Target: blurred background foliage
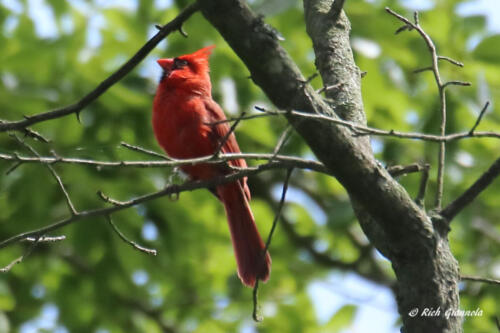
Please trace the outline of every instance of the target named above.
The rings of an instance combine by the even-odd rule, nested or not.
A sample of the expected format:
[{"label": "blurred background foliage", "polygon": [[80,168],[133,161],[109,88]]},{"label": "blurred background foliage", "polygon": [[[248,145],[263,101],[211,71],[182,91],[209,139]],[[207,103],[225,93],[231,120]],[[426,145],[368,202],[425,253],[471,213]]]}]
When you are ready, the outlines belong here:
[{"label": "blurred background foliage", "polygon": [[[271,280],[259,289],[264,322],[256,325],[251,319],[252,303],[251,290],[242,286],[238,279],[223,208],[207,190],[181,194],[179,201],[164,198],[112,215],[116,224],[127,236],[145,246],[158,249],[158,257],[144,255],[120,240],[103,218],[84,220],[53,233],[68,237],[60,243],[42,244],[22,263],[0,277],[0,332],[399,332],[397,311],[393,297],[394,277],[389,263],[368,244],[355,219],[345,191],[332,177],[295,170],[283,218],[271,245],[273,263]],[[349,0],[345,6],[352,24],[352,43],[357,64],[367,74],[363,81],[363,98],[370,127],[437,134],[439,123],[437,90],[430,72],[415,75],[412,70],[429,65],[429,56],[423,41],[413,32],[393,35],[399,24],[384,12],[384,5],[410,16],[413,9],[420,9],[420,23],[433,38],[441,55],[449,56],[467,64],[463,69],[444,62],[441,66],[443,79],[470,81],[474,86],[448,89],[448,133],[469,130],[487,99],[493,103],[478,130],[500,130],[500,31],[487,22],[495,18],[477,12],[474,1]],[[74,103],[114,71],[156,32],[153,24],[169,22],[189,1],[149,0],[104,1],[2,0],[0,4],[0,118],[10,120]],[[252,111],[254,105],[272,107],[262,93],[248,78],[249,72],[218,34],[198,12],[185,25],[189,38],[173,33],[130,74],[82,112],[80,124],[73,115],[33,126],[53,141],[49,144],[29,141],[40,153],[100,160],[143,160],[151,157],[120,147],[121,141],[159,151],[151,130],[151,103],[160,72],[154,60],[191,52],[207,44],[217,44],[211,62],[214,96],[229,115]],[[39,164],[23,165],[6,176],[11,163],[0,162],[0,239],[49,224],[69,215],[61,192],[47,169]],[[457,218],[449,238],[463,274],[500,278],[500,185],[499,179]],[[95,193],[99,190],[121,201],[159,189],[172,179],[173,169],[96,168],[57,164],[57,168],[78,210],[105,206]],[[445,204],[460,194],[500,155],[498,139],[472,139],[448,143],[445,183]],[[248,2],[286,38],[282,43],[307,77],[314,73],[314,55],[304,26],[301,2],[285,0],[256,0]],[[432,206],[435,184],[437,144],[373,137],[373,150],[384,165],[430,162],[433,166],[426,205]],[[483,316],[465,319],[465,332],[495,332],[494,315],[500,315],[500,288],[483,284],[461,283],[462,309],[483,309]],[[262,234],[267,237],[275,211],[285,171],[266,172],[248,180],[253,193],[252,207]],[[236,132],[244,152],[271,152],[287,123],[281,118],[261,118],[242,122]],[[295,133],[283,149],[283,153],[312,158],[310,150]],[[0,266],[5,266],[27,249],[24,243],[0,250]],[[6,134],[0,135],[0,152],[29,153]],[[412,175],[399,179],[411,195],[417,194],[420,176]],[[312,82],[318,88],[322,86],[319,78]]]}]

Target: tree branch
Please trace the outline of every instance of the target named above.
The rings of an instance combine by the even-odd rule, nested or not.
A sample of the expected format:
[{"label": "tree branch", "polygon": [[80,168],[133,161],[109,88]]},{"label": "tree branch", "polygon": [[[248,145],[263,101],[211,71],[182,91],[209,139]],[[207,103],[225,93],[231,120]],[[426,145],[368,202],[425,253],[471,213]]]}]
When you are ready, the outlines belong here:
[{"label": "tree branch", "polygon": [[158,44],[168,35],[172,32],[179,30],[183,23],[194,13],[198,10],[198,6],[196,2],[186,8],[174,19],[162,27],[160,31],[154,36],[143,46],[124,64],[116,71],[102,82],[93,90],[77,102],[71,105],[58,109],[29,116],[25,116],[24,120],[12,121],[4,121],[0,122],[0,132],[15,130],[23,130],[28,126],[48,120],[58,118],[75,113],[79,114],[79,112],[109,89],[109,88],[120,80],[140,63],[154,48]]},{"label": "tree branch", "polygon": [[500,158],[498,158],[490,167],[487,171],[483,173],[475,183],[460,196],[452,202],[445,208],[440,212],[441,216],[442,216],[450,223],[453,218],[463,209],[469,204],[484,190],[491,184],[500,173]]},{"label": "tree branch", "polygon": [[250,153],[240,153],[222,154],[215,158],[213,155],[190,159],[170,159],[163,161],[102,161],[86,159],[48,156],[33,157],[18,155],[17,153],[11,154],[6,154],[0,153],[0,160],[12,161],[20,163],[37,163],[50,165],[59,163],[68,164],[76,164],[99,167],[135,167],[144,168],[167,167],[177,167],[187,165],[206,163],[218,164],[227,161],[239,159],[276,161],[294,168],[304,169],[308,169],[323,173],[329,173],[328,169],[320,162],[300,158],[291,156],[270,154]]},{"label": "tree branch", "polygon": [[487,137],[500,139],[500,133],[489,131],[478,132],[472,131],[449,134],[444,136],[427,134],[423,133],[403,132],[392,130],[384,130],[363,125],[350,121],[344,120],[330,116],[321,114],[314,114],[298,111],[291,111],[269,110],[259,107],[255,107],[260,111],[265,113],[261,115],[254,115],[248,116],[248,119],[267,116],[287,115],[310,119],[326,121],[343,126],[351,130],[353,136],[373,136],[392,137],[400,139],[406,139],[419,140],[433,142],[449,142],[462,139],[471,138],[482,138]]},{"label": "tree branch", "polygon": [[[64,185],[60,176],[59,175],[52,166],[52,165],[47,163],[45,164],[53,176],[56,180],[64,196],[69,210],[72,216],[73,215],[78,215],[78,213],[74,206],[68,193]],[[31,146],[17,137],[16,135],[12,135],[19,144],[20,144],[30,151],[39,159],[41,158],[40,154]],[[57,156],[54,157],[57,159]]]},{"label": "tree branch", "polygon": [[118,211],[165,196],[187,191],[191,191],[202,188],[208,188],[234,181],[241,178],[255,175],[264,171],[276,169],[288,169],[291,167],[288,163],[276,161],[260,165],[254,168],[241,169],[240,171],[227,175],[208,180],[190,181],[180,185],[171,185],[159,191],[143,195],[121,203],[112,207],[102,208],[80,211],[77,215],[73,215],[62,220],[41,228],[16,235],[0,242],[0,249],[17,242],[31,237],[39,238],[40,236],[61,228],[65,226],[91,217],[106,216]]},{"label": "tree branch", "polygon": [[[456,85],[469,86],[470,83],[458,81],[451,81],[444,83],[441,78],[439,70],[439,61],[440,59],[449,61],[456,65],[459,64],[446,57],[439,57],[435,45],[430,37],[422,28],[419,23],[417,11],[414,14],[414,23],[409,20],[408,19],[386,7],[386,11],[404,23],[413,30],[416,30],[425,42],[431,56],[432,64],[429,69],[433,72],[435,81],[438,89],[440,100],[440,111],[441,115],[440,136],[444,137],[446,133],[446,119],[447,115],[446,104],[446,87],[450,85]],[[437,187],[436,193],[435,208],[439,210],[441,207],[443,193],[444,181],[445,151],[445,140],[439,143],[438,164]]]},{"label": "tree branch", "polygon": [[119,237],[121,239],[126,243],[138,250],[147,254],[155,256],[157,255],[157,250],[153,249],[146,248],[140,245],[135,242],[128,239],[117,227],[113,222],[110,215],[106,215],[106,218],[108,222],[112,228]]},{"label": "tree branch", "polygon": [[31,237],[29,238],[34,239],[29,246],[25,253],[19,257],[14,260],[6,266],[2,268],[0,268],[0,273],[6,273],[10,271],[15,265],[20,263],[24,261],[24,259],[30,255],[34,249],[38,244],[40,239],[42,238],[42,234],[38,234],[34,236],[36,237]]},{"label": "tree branch", "polygon": [[479,114],[477,118],[475,123],[469,132],[472,136],[473,135],[475,130],[480,123],[484,115],[485,114],[490,103],[491,102],[487,101],[482,109]]},{"label": "tree branch", "polygon": [[488,278],[473,276],[462,275],[461,274],[460,279],[464,281],[469,281],[485,283],[496,285],[500,285],[500,280],[496,279]]},{"label": "tree branch", "polygon": [[[293,171],[293,167],[287,170],[287,173],[283,185],[281,198],[276,212],[275,217],[272,223],[272,226],[267,239],[264,250],[262,253],[262,261],[264,261],[266,253],[267,253],[272,240],[272,238],[278,222],[281,216],[283,207],[285,202],[286,195],[290,178]],[[259,279],[257,279],[253,290],[253,311],[252,316],[254,321],[258,322],[263,321],[261,317],[258,313],[258,299]]]}]

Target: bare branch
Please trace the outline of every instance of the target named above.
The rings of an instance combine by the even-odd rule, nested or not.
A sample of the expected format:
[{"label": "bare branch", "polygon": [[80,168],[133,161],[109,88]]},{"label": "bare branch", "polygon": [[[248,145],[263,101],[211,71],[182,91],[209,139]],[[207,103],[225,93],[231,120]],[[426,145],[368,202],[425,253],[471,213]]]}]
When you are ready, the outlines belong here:
[{"label": "bare branch", "polygon": [[461,62],[455,60],[449,57],[443,56],[438,56],[438,60],[444,60],[449,62],[450,63],[459,67],[464,67],[464,64]]},{"label": "bare branch", "polygon": [[145,148],[133,145],[127,143],[122,141],[120,144],[121,144],[121,146],[125,147],[133,151],[136,151],[141,152],[145,154],[160,158],[166,160],[174,160],[169,157],[160,153],[155,152],[151,150],[145,149]]},{"label": "bare branch", "polygon": [[[41,142],[48,143],[51,141],[43,136],[43,135],[36,131],[29,128],[24,128],[22,131],[25,135],[35,139]],[[1,125],[1,121],[0,123]]]},{"label": "bare branch", "polygon": [[[282,193],[281,197],[275,217],[273,221],[272,226],[267,239],[264,250],[262,254],[262,261],[264,261],[267,252],[272,240],[273,235],[282,212],[285,200],[289,182],[291,175],[293,171],[293,167],[287,170],[287,173],[283,185]],[[253,290],[253,312],[252,316],[254,321],[258,322],[263,321],[261,317],[258,313],[258,297],[259,279],[257,279]]]},{"label": "bare branch", "polygon": [[[274,114],[272,113],[276,111],[268,110],[258,106],[254,106],[255,109],[260,112],[264,112],[261,114],[255,114],[249,115],[242,117],[236,117],[228,118],[224,120],[217,121],[212,123],[208,123],[208,125],[217,125],[223,123],[232,122],[240,120],[247,120],[264,117],[267,117]],[[279,113],[277,113],[273,115],[279,115]]]},{"label": "bare branch", "polygon": [[327,85],[326,85],[316,91],[319,94],[340,88],[343,84],[341,83],[335,83],[337,84]]},{"label": "bare branch", "polygon": [[273,155],[276,156],[278,155],[283,146],[286,142],[289,137],[289,136],[293,129],[291,125],[288,125],[285,130],[284,130],[280,136],[276,145],[273,151]]},{"label": "bare branch", "polygon": [[314,73],[307,78],[306,80],[302,80],[301,83],[302,85],[306,85],[313,81],[313,80],[320,75],[318,74],[320,73],[316,72]]},{"label": "bare branch", "polygon": [[284,205],[289,182],[291,175],[294,169],[292,168],[291,168],[287,170],[287,173],[283,184],[282,193],[276,214],[272,224],[272,227],[268,236],[266,243],[265,248],[263,252],[264,254],[267,252],[272,240],[273,235],[279,219],[281,215],[282,211]]},{"label": "bare branch", "polygon": [[85,165],[99,167],[137,167],[141,168],[164,167],[177,167],[186,165],[190,165],[202,163],[212,163],[216,164],[238,159],[275,161],[283,163],[295,168],[308,169],[328,174],[330,173],[326,167],[321,163],[316,161],[290,156],[269,154],[247,153],[221,154],[218,158],[214,159],[212,155],[197,158],[180,160],[172,159],[165,161],[101,161],[85,159],[47,156],[35,157],[25,156],[21,156],[17,154],[6,154],[0,153],[0,160],[12,161],[16,162],[25,163],[55,164],[60,163]]},{"label": "bare branch", "polygon": [[14,171],[21,165],[22,165],[22,162],[17,162],[15,163],[8,169],[7,170],[5,173],[5,175],[8,175]]},{"label": "bare branch", "polygon": [[425,170],[429,168],[429,164],[424,164],[424,165],[417,163],[412,163],[414,164],[406,165],[407,166],[398,165],[390,166],[386,168],[389,173],[394,177],[397,177],[411,173],[420,172]]},{"label": "bare branch", "polygon": [[36,246],[39,242],[40,237],[41,238],[40,234],[36,234],[35,237],[30,237],[34,239],[24,254],[14,260],[6,266],[2,268],[0,268],[0,273],[6,273],[10,271],[15,265],[21,263],[24,259],[30,255]]},{"label": "bare branch", "polygon": [[198,4],[195,2],[187,7],[174,19],[162,27],[160,31],[138,50],[136,54],[133,56],[115,72],[103,81],[93,90],[74,104],[54,110],[33,115],[17,121],[3,121],[0,125],[0,132],[12,130],[22,130],[31,125],[48,120],[62,117],[74,113],[78,113],[101,95],[138,65],[154,48],[158,44],[168,35],[172,32],[179,30],[182,25],[192,14],[198,10]]},{"label": "bare branch", "polygon": [[418,194],[415,200],[415,201],[420,207],[424,207],[424,203],[425,195],[427,188],[430,166],[429,164],[425,164],[425,166],[423,170]]},{"label": "bare branch", "polygon": [[[445,60],[459,66],[459,63],[447,57],[442,57],[438,56],[435,45],[430,37],[421,27],[418,20],[418,13],[415,12],[414,17],[415,23],[413,23],[408,19],[386,7],[386,11],[418,32],[425,42],[431,55],[432,63],[432,70],[439,93],[440,99],[440,111],[441,115],[440,136],[444,137],[446,133],[446,119],[447,115],[446,106],[446,89],[448,85],[470,86],[471,83],[459,81],[449,81],[445,83],[442,81],[439,70],[439,60]],[[445,145],[446,141],[441,141],[439,145],[438,162],[437,186],[435,204],[435,208],[439,210],[441,207],[444,185]]]},{"label": "bare branch", "polygon": [[157,255],[157,250],[153,249],[149,249],[144,247],[140,245],[135,242],[128,239],[126,237],[116,226],[113,222],[110,215],[106,215],[106,218],[108,222],[113,229],[117,234],[123,241],[131,246],[136,249],[147,254],[155,256]]},{"label": "bare branch", "polygon": [[418,68],[420,69],[416,69],[412,72],[415,74],[421,73],[427,71],[432,71],[433,69],[433,67],[429,66],[428,67]]},{"label": "bare branch", "polygon": [[188,38],[188,35],[186,31],[184,30],[182,24],[178,29],[178,31],[183,37]]},{"label": "bare branch", "polygon": [[445,83],[444,82],[443,89],[449,86],[449,85],[464,86],[469,86],[473,85],[469,82],[459,81],[449,81]]},{"label": "bare branch", "polygon": [[[78,213],[74,206],[68,193],[60,177],[51,164],[45,164],[57,182],[62,191],[69,209],[71,214],[74,215],[78,215]],[[37,158],[41,158],[40,154],[31,146],[27,143],[18,138],[15,134],[11,135],[16,141],[34,154]],[[58,159],[58,156],[54,156],[55,159]]]},{"label": "bare branch", "polygon": [[483,173],[476,182],[461,195],[440,212],[443,217],[447,219],[448,223],[463,209],[475,199],[481,192],[487,188],[500,173],[500,158],[498,158],[485,173]]},{"label": "bare branch", "polygon": [[500,280],[496,279],[480,277],[472,276],[461,275],[460,278],[463,281],[469,281],[485,283],[496,285],[500,285]]},{"label": "bare branch", "polygon": [[47,243],[51,243],[61,241],[66,239],[66,236],[62,235],[60,236],[43,236],[39,238],[31,237],[26,238],[22,241],[30,242]]},{"label": "bare branch", "polygon": [[165,196],[186,191],[190,191],[202,188],[208,188],[234,181],[241,178],[255,175],[264,171],[278,169],[288,169],[296,166],[290,163],[277,161],[257,166],[259,167],[245,169],[231,174],[218,177],[209,180],[189,181],[180,185],[171,185],[159,191],[140,196],[125,202],[121,205],[111,207],[92,209],[79,212],[78,215],[74,215],[36,230],[26,232],[18,234],[0,242],[0,249],[12,244],[31,237],[36,237],[61,228],[67,225],[92,217],[105,216],[124,209]]},{"label": "bare branch", "polygon": [[491,102],[487,101],[480,112],[480,113],[475,123],[469,132],[470,135],[473,135],[475,130],[480,123],[490,103]]},{"label": "bare branch", "polygon": [[25,256],[23,255],[14,260],[10,263],[4,267],[0,268],[0,273],[5,273],[9,272],[12,268],[14,266],[22,262]]},{"label": "bare branch", "polygon": [[106,195],[101,191],[97,191],[97,195],[104,201],[108,203],[110,203],[116,206],[123,206],[127,205],[127,202],[120,201],[113,199]]},{"label": "bare branch", "polygon": [[216,158],[220,153],[224,145],[225,145],[231,134],[233,134],[233,133],[237,126],[244,116],[245,116],[246,112],[242,112],[242,113],[238,119],[236,119],[236,120],[230,128],[230,130],[221,138],[217,147],[214,152],[213,157]]},{"label": "bare branch", "polygon": [[403,132],[392,130],[384,130],[376,128],[360,125],[356,123],[336,118],[331,117],[321,114],[315,114],[298,111],[290,111],[268,110],[261,107],[254,107],[265,114],[261,116],[269,115],[267,116],[290,115],[297,116],[305,118],[323,120],[327,121],[347,127],[357,136],[369,135],[374,136],[385,136],[406,139],[420,140],[434,142],[448,142],[467,138],[480,137],[500,138],[500,133],[487,131],[483,132],[476,132],[472,133],[468,132],[455,133],[441,136],[421,133]]}]

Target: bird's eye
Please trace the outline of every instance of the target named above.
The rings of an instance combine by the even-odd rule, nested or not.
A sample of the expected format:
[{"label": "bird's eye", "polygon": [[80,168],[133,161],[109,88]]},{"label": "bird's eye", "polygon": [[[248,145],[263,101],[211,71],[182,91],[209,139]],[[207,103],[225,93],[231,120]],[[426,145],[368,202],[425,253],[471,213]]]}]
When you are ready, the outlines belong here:
[{"label": "bird's eye", "polygon": [[188,61],[183,59],[176,58],[175,57],[174,62],[172,69],[179,69],[185,67],[187,64],[188,66]]}]

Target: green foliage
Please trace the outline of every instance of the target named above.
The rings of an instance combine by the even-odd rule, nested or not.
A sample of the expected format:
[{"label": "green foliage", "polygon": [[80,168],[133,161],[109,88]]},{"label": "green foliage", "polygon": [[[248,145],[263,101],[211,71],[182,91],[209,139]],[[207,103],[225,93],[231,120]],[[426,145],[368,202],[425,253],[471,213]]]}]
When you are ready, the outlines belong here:
[{"label": "green foliage", "polygon": [[[265,320],[258,325],[251,321],[252,301],[251,290],[242,286],[238,279],[223,208],[207,190],[181,194],[178,201],[162,198],[111,216],[126,237],[159,251],[157,257],[147,256],[120,240],[103,218],[88,218],[52,233],[67,236],[65,241],[38,245],[30,256],[0,278],[0,332],[18,331],[55,312],[57,317],[48,332],[63,327],[72,332],[232,332],[253,328],[260,332],[339,332],[348,330],[357,316],[358,305],[345,305],[327,320],[318,320],[307,286],[338,269],[318,261],[313,252],[351,263],[361,255],[365,240],[351,210],[348,196],[337,181],[324,175],[295,171],[291,185],[301,196],[290,195],[284,214],[292,230],[279,226],[271,247],[273,262],[271,280],[260,287],[260,303]],[[28,10],[29,2],[19,1],[20,11],[0,1],[0,118],[12,120],[74,103],[122,65],[155,31],[154,24],[172,20],[188,1],[180,1],[168,8],[157,8],[157,1],[137,1],[135,10],[94,2],[45,0],[45,5],[52,13],[57,32],[51,37],[40,37],[38,25]],[[191,52],[204,45],[217,44],[211,62],[214,96],[223,106],[228,93],[221,88],[221,81],[229,79],[234,88],[238,112],[252,112],[254,105],[273,107],[249,78],[249,72],[217,33],[198,12],[183,26],[189,35],[188,39],[174,32],[133,71],[82,112],[80,124],[74,115],[32,126],[51,140],[48,145],[26,138],[43,156],[53,150],[60,156],[108,160],[143,160],[151,158],[120,146],[121,141],[159,151],[151,130],[151,104],[159,72],[155,59]],[[391,0],[369,1],[346,1],[346,10],[351,20],[355,58],[360,70],[369,72],[361,84],[369,126],[403,131],[437,133],[439,124],[437,89],[430,71],[414,75],[413,70],[430,65],[428,50],[416,32],[393,33],[400,25],[383,11],[385,5],[411,16],[411,12]],[[499,34],[483,38],[472,48],[470,40],[485,35],[484,16],[459,17],[454,11],[462,1],[436,1],[434,9],[420,13],[420,23],[435,41],[439,53],[466,63],[463,69],[443,61],[440,66],[444,80],[472,81],[472,88],[452,87],[448,95],[448,132],[470,130],[487,98],[493,103],[478,129],[500,131],[500,105]],[[63,196],[48,169],[40,165],[23,165],[6,175],[12,164],[0,161],[0,239],[44,226],[69,216]],[[464,274],[491,276],[498,275],[498,251],[500,186],[498,179],[480,198],[456,218],[449,239]],[[99,190],[120,201],[160,189],[175,176],[173,169],[96,168],[81,166],[55,165],[79,211],[106,205],[94,194]],[[445,205],[460,194],[498,157],[498,139],[472,139],[448,144],[445,184]],[[307,77],[315,72],[313,51],[304,27],[302,8],[299,1],[250,1],[285,38],[282,43]],[[432,163],[431,176],[426,204],[432,208],[435,184],[437,148],[435,144],[387,138],[374,138],[379,145],[376,156],[384,164]],[[465,319],[465,332],[494,332],[493,316],[499,312],[500,289],[466,282],[461,295],[463,309],[483,308],[484,316]],[[282,118],[261,118],[242,122],[236,132],[244,152],[271,152],[287,123]],[[276,209],[275,191],[283,184],[284,172],[271,172],[249,179],[253,195],[252,206],[262,234],[266,237]],[[370,262],[380,264],[382,273],[392,277],[387,263],[368,248],[368,260],[358,268],[367,279],[376,275]],[[293,133],[281,153],[309,157],[313,156],[298,135]],[[0,250],[0,266],[5,266],[28,249],[29,244],[21,243]],[[16,151],[24,156],[30,153],[5,134],[0,136],[0,153]],[[418,191],[419,175],[409,175],[399,179],[413,197]],[[375,56],[355,40],[375,43],[377,50]],[[320,78],[312,82],[319,89]]]}]

